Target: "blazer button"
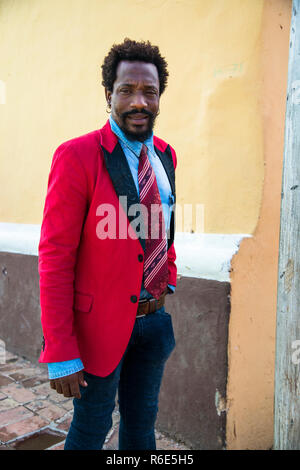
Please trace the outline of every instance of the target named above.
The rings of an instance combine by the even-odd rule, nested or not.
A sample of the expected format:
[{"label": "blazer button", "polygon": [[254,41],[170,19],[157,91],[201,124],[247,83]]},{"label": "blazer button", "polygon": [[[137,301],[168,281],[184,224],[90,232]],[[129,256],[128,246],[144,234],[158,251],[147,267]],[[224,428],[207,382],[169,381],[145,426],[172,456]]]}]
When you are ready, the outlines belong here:
[{"label": "blazer button", "polygon": [[143,255],[141,254],[138,255],[138,259],[141,263],[143,260]]},{"label": "blazer button", "polygon": [[136,303],[137,301],[137,296],[133,295],[132,294],[131,298],[130,298],[132,303]]}]

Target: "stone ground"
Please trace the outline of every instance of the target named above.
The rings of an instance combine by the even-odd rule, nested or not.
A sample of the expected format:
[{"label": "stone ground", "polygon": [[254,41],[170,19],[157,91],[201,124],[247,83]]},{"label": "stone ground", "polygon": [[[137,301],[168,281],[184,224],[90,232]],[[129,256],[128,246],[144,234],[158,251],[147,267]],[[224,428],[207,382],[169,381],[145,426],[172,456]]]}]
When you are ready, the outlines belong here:
[{"label": "stone ground", "polygon": [[[73,407],[72,398],[66,398],[50,388],[46,366],[33,364],[27,360],[11,353],[6,352],[5,364],[0,364],[0,450],[63,450],[65,439],[72,419]],[[107,437],[103,449],[110,450],[117,450],[118,437],[119,413],[117,407],[113,413],[113,425]],[[189,450],[189,448],[156,431],[157,450]]]}]

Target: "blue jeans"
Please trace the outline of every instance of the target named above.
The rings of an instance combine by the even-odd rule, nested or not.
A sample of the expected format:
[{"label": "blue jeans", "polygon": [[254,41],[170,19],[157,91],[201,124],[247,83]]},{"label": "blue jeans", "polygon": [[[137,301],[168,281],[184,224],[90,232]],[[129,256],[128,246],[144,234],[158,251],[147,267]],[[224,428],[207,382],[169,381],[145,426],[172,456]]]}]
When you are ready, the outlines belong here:
[{"label": "blue jeans", "polygon": [[175,346],[175,341],[171,315],[165,311],[164,305],[155,312],[136,319],[130,340],[126,350],[117,368],[108,377],[100,377],[84,372],[84,378],[88,384],[87,388],[80,386],[81,399],[74,399],[74,416],[65,443],[64,450],[100,450],[112,425],[112,413],[115,407],[115,400],[117,389],[120,415],[119,436],[119,450],[155,450],[156,446],[154,429],[158,408],[158,399],[165,363]]}]

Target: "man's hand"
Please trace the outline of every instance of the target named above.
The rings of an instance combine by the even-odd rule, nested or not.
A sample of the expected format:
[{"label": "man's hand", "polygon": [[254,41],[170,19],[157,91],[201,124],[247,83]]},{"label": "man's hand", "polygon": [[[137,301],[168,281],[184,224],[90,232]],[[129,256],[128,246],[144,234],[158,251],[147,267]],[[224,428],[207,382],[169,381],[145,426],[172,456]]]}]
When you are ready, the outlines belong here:
[{"label": "man's hand", "polygon": [[79,386],[79,384],[84,387],[88,386],[87,382],[84,379],[83,375],[83,371],[80,371],[73,374],[59,378],[53,379],[50,380],[50,387],[58,392],[56,393],[62,394],[66,397],[72,397],[80,399],[81,397]]}]

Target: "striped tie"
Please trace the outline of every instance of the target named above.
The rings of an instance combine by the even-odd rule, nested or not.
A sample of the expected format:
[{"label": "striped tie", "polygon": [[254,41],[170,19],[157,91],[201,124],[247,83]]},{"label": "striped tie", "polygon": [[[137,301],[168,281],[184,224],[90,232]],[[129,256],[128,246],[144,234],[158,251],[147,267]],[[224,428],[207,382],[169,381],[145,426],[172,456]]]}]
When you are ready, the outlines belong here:
[{"label": "striped tie", "polygon": [[147,210],[147,231],[144,262],[144,286],[152,296],[158,299],[165,290],[168,283],[167,243],[165,225],[160,196],[154,172],[147,155],[147,147],[143,145],[139,159],[138,176],[140,199],[140,204],[143,204]]}]

